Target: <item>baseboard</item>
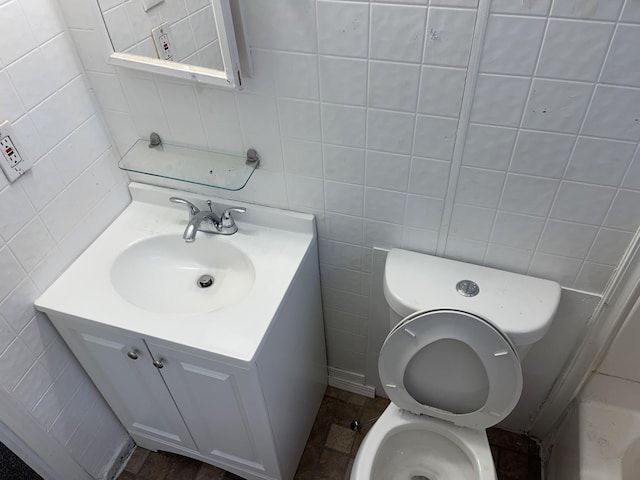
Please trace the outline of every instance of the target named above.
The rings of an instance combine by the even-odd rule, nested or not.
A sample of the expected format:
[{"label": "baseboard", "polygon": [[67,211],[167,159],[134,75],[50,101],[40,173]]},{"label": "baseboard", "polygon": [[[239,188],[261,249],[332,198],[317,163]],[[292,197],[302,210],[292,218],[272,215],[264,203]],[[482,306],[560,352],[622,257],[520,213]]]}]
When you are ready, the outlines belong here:
[{"label": "baseboard", "polygon": [[104,478],[108,480],[114,480],[121,474],[134,451],[136,447],[134,440],[128,435],[127,438],[123,443],[119,453],[115,458],[111,466],[108,470]]},{"label": "baseboard", "polygon": [[375,387],[365,384],[365,379],[364,375],[339,369],[332,367],[328,367],[328,384],[331,386],[362,395],[371,398],[375,398]]}]

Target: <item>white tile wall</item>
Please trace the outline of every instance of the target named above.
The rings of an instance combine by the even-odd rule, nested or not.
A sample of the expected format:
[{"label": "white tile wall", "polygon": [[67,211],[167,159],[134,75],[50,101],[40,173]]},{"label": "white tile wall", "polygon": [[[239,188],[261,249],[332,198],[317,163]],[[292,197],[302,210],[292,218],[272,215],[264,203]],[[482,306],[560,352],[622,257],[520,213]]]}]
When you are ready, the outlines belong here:
[{"label": "white tile wall", "polygon": [[[0,387],[10,392],[27,415],[33,415],[51,441],[61,443],[80,466],[96,478],[103,474],[126,434],[109,408],[99,397],[91,382],[78,365],[45,316],[34,311],[33,302],[54,279],[129,202],[125,179],[116,168],[116,156],[111,152],[109,135],[97,112],[82,74],[82,67],[55,3],[50,0],[33,1],[11,0],[0,3],[0,18],[12,29],[2,28],[0,34],[0,88],[4,95],[0,103],[0,120],[11,120],[27,154],[35,163],[31,172],[10,185],[0,173]],[[87,436],[83,454],[75,454],[70,441],[72,431]],[[86,412],[82,419],[77,416],[79,410]],[[37,452],[45,458],[49,452]]]},{"label": "white tile wall", "polygon": [[[640,72],[634,58],[640,20],[637,0],[601,0],[582,4],[567,0],[491,1],[484,45],[472,45],[478,2],[468,0],[408,1],[281,0],[247,3],[248,30],[257,72],[241,92],[227,92],[104,67],[90,20],[82,25],[70,10],[72,37],[81,42],[79,52],[97,93],[117,144],[124,148],[134,140],[130,131],[118,125],[133,125],[137,136],[147,136],[152,129],[178,141],[180,130],[173,117],[189,123],[189,135],[204,130],[207,145],[233,147],[236,151],[255,146],[265,160],[248,187],[233,198],[313,212],[318,218],[324,295],[331,366],[363,372],[362,330],[352,330],[367,323],[367,290],[355,291],[353,271],[366,276],[370,270],[371,246],[401,246],[558,280],[565,286],[600,292],[640,221]],[[468,71],[470,55],[480,55],[477,71]],[[170,100],[171,94],[189,101],[190,109]],[[465,81],[478,77],[475,92],[465,89]],[[86,0],[63,0],[69,7]]]}]

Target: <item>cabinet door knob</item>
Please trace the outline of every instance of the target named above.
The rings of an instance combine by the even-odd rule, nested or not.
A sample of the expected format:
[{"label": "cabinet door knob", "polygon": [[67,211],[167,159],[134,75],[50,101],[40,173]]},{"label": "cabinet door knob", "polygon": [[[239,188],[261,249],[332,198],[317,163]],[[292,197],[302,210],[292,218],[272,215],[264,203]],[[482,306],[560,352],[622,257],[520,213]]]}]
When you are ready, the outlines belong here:
[{"label": "cabinet door knob", "polygon": [[153,364],[156,368],[160,369],[164,367],[164,363],[163,365],[164,360],[163,359],[153,360]]},{"label": "cabinet door knob", "polygon": [[128,352],[127,351],[127,356],[131,359],[135,360],[138,359],[139,355],[138,356],[138,351],[134,349]]}]

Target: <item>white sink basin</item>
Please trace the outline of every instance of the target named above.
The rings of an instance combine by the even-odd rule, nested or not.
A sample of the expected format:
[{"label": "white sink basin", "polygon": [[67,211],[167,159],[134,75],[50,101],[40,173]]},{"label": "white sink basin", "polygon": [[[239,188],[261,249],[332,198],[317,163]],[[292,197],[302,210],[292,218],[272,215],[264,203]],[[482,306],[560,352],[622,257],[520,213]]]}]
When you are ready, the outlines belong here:
[{"label": "white sink basin", "polygon": [[[64,314],[205,351],[217,353],[245,365],[255,357],[265,336],[308,255],[316,255],[314,218],[310,215],[213,198],[214,208],[219,211],[230,206],[245,206],[248,212],[236,216],[239,231],[231,236],[198,232],[194,243],[187,243],[181,238],[189,219],[187,208],[168,202],[171,195],[187,198],[206,208],[207,197],[163,188],[132,183],[130,187],[133,201],[36,302],[36,308],[50,315]],[[215,281],[209,288],[198,288],[197,281],[201,275],[211,275]]]},{"label": "white sink basin", "polygon": [[[179,234],[153,237],[136,242],[118,255],[114,262],[111,272],[111,281],[117,293],[130,303],[148,311],[166,314],[176,314],[189,315],[215,311],[238,302],[247,296],[253,287],[255,280],[255,269],[252,262],[246,254],[230,243],[216,242],[217,238],[201,234],[196,242],[186,243]],[[207,287],[209,278],[204,275],[212,277],[213,283]]]}]

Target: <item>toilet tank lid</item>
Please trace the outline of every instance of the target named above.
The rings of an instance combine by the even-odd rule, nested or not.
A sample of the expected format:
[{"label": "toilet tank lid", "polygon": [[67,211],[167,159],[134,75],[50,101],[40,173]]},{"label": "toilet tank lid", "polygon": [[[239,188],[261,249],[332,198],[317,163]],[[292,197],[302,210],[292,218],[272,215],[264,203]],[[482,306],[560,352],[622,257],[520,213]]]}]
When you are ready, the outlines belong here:
[{"label": "toilet tank lid", "polygon": [[[404,318],[417,310],[455,309],[481,316],[492,323],[507,335],[515,345],[528,345],[540,340],[549,328],[558,306],[561,293],[560,285],[556,282],[424,254],[398,249],[390,249],[386,260],[383,285],[385,298],[392,309]],[[479,286],[479,293],[474,296],[464,296],[457,291],[457,283],[464,280],[471,280]]]}]

